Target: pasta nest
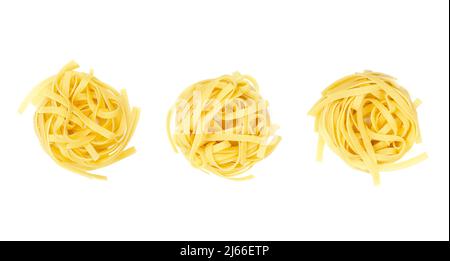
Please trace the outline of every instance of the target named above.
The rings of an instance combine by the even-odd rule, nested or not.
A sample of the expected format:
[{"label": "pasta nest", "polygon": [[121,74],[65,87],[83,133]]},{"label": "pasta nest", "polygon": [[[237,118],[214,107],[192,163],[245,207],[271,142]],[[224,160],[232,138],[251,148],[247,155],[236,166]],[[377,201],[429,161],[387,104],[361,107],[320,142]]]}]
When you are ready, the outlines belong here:
[{"label": "pasta nest", "polygon": [[[180,150],[193,166],[206,172],[215,174],[232,180],[245,180],[254,176],[242,174],[256,163],[270,155],[282,138],[274,134],[278,127],[271,124],[267,108],[269,104],[260,96],[257,82],[250,76],[237,73],[226,75],[213,79],[201,81],[192,85],[182,92],[175,104],[170,111],[167,118],[167,129],[169,138],[175,151]],[[172,134],[171,127],[173,122],[175,126]],[[173,120],[173,112],[176,112]]]},{"label": "pasta nest", "polygon": [[31,101],[36,107],[34,121],[35,131],[43,148],[52,158],[55,162],[67,169],[91,178],[106,179],[105,176],[88,173],[92,170],[109,165],[134,153],[134,147],[125,149],[135,130],[139,116],[139,108],[130,109],[126,92],[123,89],[120,93],[113,88],[94,77],[92,69],[90,74],[74,71],[79,65],[73,61],[62,68],[58,74],[47,79],[34,88],[22,104],[19,110],[21,113]]},{"label": "pasta nest", "polygon": [[375,184],[379,184],[380,180],[379,172],[400,169],[418,162],[426,158],[425,153],[403,162],[397,163],[411,148],[414,143],[419,143],[421,140],[416,109],[420,104],[419,100],[412,102],[407,91],[396,83],[394,78],[385,74],[367,71],[345,77],[335,82],[322,92],[322,98],[314,105],[309,114],[315,116],[315,128],[319,135],[319,141],[317,158],[321,160],[325,142],[341,158],[352,167],[371,173]]}]

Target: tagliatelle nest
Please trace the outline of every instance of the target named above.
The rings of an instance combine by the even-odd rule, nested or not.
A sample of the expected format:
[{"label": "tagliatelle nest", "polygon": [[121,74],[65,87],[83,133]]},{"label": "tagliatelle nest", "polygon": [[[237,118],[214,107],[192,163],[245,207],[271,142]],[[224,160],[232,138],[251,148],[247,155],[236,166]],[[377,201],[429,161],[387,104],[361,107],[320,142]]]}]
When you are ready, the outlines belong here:
[{"label": "tagliatelle nest", "polygon": [[[175,105],[168,114],[167,123],[168,135],[175,150],[179,149],[191,163],[196,168],[219,175],[226,178],[240,180],[251,178],[251,175],[239,175],[249,169],[256,163],[267,157],[276,147],[282,138],[274,134],[277,127],[271,123],[267,108],[267,102],[261,97],[257,83],[251,76],[236,73],[232,75],[226,75],[213,79],[201,81],[189,87],[181,93]],[[175,114],[175,128],[172,134],[171,128],[173,111]]]},{"label": "tagliatelle nest", "polygon": [[406,161],[397,163],[414,144],[421,141],[416,109],[420,103],[418,99],[413,104],[407,91],[396,83],[393,77],[380,73],[367,71],[345,77],[337,81],[323,91],[322,97],[311,110],[310,115],[316,116],[316,130],[319,134],[318,159],[322,158],[323,147],[325,142],[338,155],[352,167],[368,172],[372,174],[375,185],[380,183],[379,172],[403,168],[423,160],[427,157],[425,153]]},{"label": "tagliatelle nest", "polygon": [[136,151],[133,147],[125,149],[135,130],[139,116],[139,108],[130,108],[125,90],[118,92],[113,88],[94,77],[92,70],[90,74],[74,71],[79,65],[72,61],[62,68],[58,74],[47,79],[37,86],[24,101],[19,111],[23,112],[31,101],[36,107],[36,112],[34,118],[36,133],[44,150],[51,156],[56,163],[70,170],[89,177],[102,179],[107,177],[89,173],[89,171],[109,165],[130,155]]}]

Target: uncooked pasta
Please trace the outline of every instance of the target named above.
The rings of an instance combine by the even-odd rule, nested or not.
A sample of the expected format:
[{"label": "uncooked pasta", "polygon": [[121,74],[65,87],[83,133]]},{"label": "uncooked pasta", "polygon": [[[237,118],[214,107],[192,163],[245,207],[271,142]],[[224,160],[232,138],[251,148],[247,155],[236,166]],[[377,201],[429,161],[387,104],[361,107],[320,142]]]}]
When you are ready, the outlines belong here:
[{"label": "uncooked pasta", "polygon": [[35,131],[43,148],[52,158],[58,164],[67,169],[88,177],[106,180],[106,176],[89,173],[91,171],[109,165],[131,155],[135,152],[134,147],[126,148],[128,143],[134,132],[139,118],[139,108],[130,108],[125,90],[120,92],[93,76],[93,71],[86,73],[75,71],[79,65],[73,61],[62,68],[59,73],[45,80],[35,87],[19,108],[19,112],[23,112],[29,103],[35,104],[36,108],[34,119]]},{"label": "uncooked pasta", "polygon": [[424,153],[403,162],[397,162],[410,150],[414,143],[419,143],[421,138],[416,110],[420,103],[419,99],[412,103],[408,92],[398,84],[393,77],[380,73],[366,71],[345,77],[337,81],[323,91],[321,99],[314,105],[309,114],[315,117],[315,129],[319,136],[317,158],[321,161],[324,144],[328,145],[336,154],[352,167],[368,172],[372,175],[375,185],[380,183],[380,172],[394,170],[410,166],[425,159],[428,156]]},{"label": "uncooked pasta", "polygon": [[[236,180],[245,180],[254,176],[243,174],[256,163],[262,160],[272,153],[282,138],[274,134],[278,126],[271,123],[267,108],[269,104],[260,96],[258,84],[251,76],[235,73],[215,78],[198,82],[189,87],[181,93],[176,103],[170,111],[167,118],[167,129],[169,138],[175,150],[180,150],[193,166],[209,173],[213,173],[226,178]],[[174,131],[170,131],[173,123]]]}]

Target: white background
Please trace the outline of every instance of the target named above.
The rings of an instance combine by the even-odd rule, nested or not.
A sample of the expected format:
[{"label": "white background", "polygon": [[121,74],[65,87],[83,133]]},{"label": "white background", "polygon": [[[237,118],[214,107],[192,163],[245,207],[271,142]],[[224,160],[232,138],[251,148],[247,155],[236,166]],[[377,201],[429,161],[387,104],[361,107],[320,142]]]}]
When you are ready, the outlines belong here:
[{"label": "white background", "polygon": [[[1,169],[0,174],[0,240],[28,240],[449,240],[449,1],[206,1],[1,1],[0,6]],[[97,77],[119,89],[126,88],[132,105],[142,107],[142,117],[131,143],[138,149],[138,153],[96,173],[109,175],[109,181],[103,182],[87,179],[60,168],[41,149],[32,127],[33,107],[21,116],[17,112],[18,105],[36,83],[56,72],[71,59],[76,60],[84,71],[93,68]],[[424,144],[414,146],[405,159],[426,151],[430,158],[423,163],[392,173],[382,173],[382,187],[373,187],[371,176],[350,168],[327,149],[322,163],[315,162],[316,136],[313,130],[313,119],[306,113],[320,96],[320,91],[339,77],[367,69],[393,74],[413,97],[424,101],[418,110]],[[253,75],[259,82],[263,96],[269,100],[272,120],[281,126],[279,133],[284,139],[273,154],[248,172],[258,177],[248,182],[233,182],[193,169],[182,155],[173,153],[165,133],[165,113],[183,89],[194,82],[236,71]]]}]

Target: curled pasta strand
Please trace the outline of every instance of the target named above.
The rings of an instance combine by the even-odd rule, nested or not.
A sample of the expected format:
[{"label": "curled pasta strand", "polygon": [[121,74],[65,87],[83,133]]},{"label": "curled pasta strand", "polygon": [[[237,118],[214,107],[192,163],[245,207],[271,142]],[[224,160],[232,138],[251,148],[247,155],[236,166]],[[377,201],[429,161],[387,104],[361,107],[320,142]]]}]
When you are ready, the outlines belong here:
[{"label": "curled pasta strand", "polygon": [[140,110],[136,108],[130,108],[125,90],[119,92],[110,86],[94,77],[93,72],[86,73],[75,71],[79,66],[76,62],[71,61],[61,69],[58,74],[45,80],[33,89],[20,106],[19,112],[23,112],[31,102],[36,108],[34,123],[35,131],[44,150],[60,166],[87,177],[105,180],[105,176],[90,173],[90,171],[109,165],[131,155],[135,152],[134,147],[125,149],[135,130],[139,118]]},{"label": "curled pasta strand", "polygon": [[315,117],[315,129],[319,136],[317,159],[321,160],[325,143],[341,158],[349,165],[357,169],[370,173],[375,184],[380,184],[380,172],[404,168],[428,158],[425,152],[409,160],[402,162],[397,162],[410,150],[414,143],[421,143],[421,138],[416,110],[420,103],[419,99],[413,103],[407,91],[396,83],[394,78],[388,75],[369,71],[366,71],[342,78],[331,85],[322,92],[322,98],[312,107],[309,114]]},{"label": "curled pasta strand", "polygon": [[[170,110],[167,117],[167,133],[170,141],[175,151],[180,151],[190,161],[193,166],[206,172],[215,174],[233,180],[246,180],[254,177],[250,175],[241,175],[255,164],[270,155],[280,142],[281,137],[274,134],[277,128],[276,124],[272,126],[267,109],[268,103],[260,96],[257,81],[250,76],[235,73],[231,75],[226,75],[213,79],[201,81],[192,85],[182,92],[175,104]],[[170,128],[174,122],[174,131]]]}]

